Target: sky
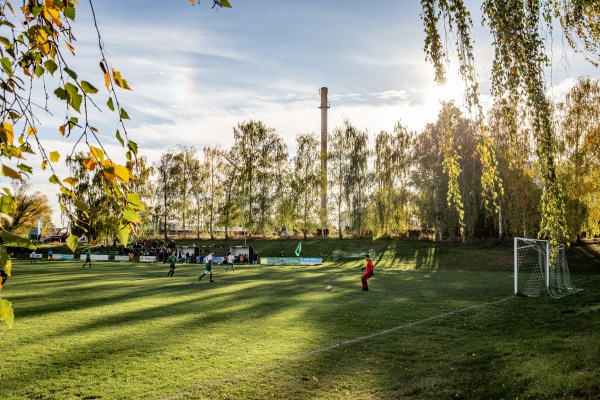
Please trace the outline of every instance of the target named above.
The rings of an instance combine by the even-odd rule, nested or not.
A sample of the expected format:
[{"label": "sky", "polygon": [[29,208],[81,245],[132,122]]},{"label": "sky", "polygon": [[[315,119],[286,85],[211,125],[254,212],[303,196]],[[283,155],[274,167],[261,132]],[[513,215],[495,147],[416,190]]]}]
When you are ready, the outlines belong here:
[{"label": "sky", "polygon": [[[233,143],[233,128],[244,121],[259,120],[283,137],[291,154],[295,153],[295,138],[298,133],[320,133],[320,87],[328,87],[330,108],[328,112],[329,131],[342,124],[345,118],[360,130],[367,130],[372,138],[382,130],[391,131],[397,122],[417,131],[436,119],[441,100],[454,100],[461,104],[463,87],[451,65],[447,86],[439,87],[433,82],[433,68],[426,60],[423,50],[425,37],[420,16],[420,2],[387,0],[380,2],[349,0],[343,2],[307,0],[302,1],[230,0],[233,9],[210,9],[212,1],[203,0],[193,7],[188,0],[95,0],[92,5],[106,55],[113,68],[121,72],[133,91],[119,91],[119,101],[131,117],[127,124],[128,137],[139,144],[139,153],[154,162],[167,149],[182,146],[229,148]],[[82,1],[78,9],[74,27],[76,55],[72,62],[78,74],[99,88],[104,87],[99,66],[98,38],[94,26],[89,1]],[[563,47],[563,39],[558,37],[554,40],[553,67],[548,76],[558,96],[581,75],[597,76],[597,70]],[[475,55],[484,100],[493,52],[489,35],[480,27],[479,2],[473,1],[476,41]],[[91,110],[93,121],[106,148],[113,153],[122,153],[114,136],[116,122],[111,112]],[[50,146],[66,149],[55,131],[62,117],[58,112],[43,133]],[[55,187],[36,177],[36,188],[41,188],[55,206]],[[64,226],[57,210],[53,219],[56,226]],[[107,101],[101,97],[97,104]]]}]

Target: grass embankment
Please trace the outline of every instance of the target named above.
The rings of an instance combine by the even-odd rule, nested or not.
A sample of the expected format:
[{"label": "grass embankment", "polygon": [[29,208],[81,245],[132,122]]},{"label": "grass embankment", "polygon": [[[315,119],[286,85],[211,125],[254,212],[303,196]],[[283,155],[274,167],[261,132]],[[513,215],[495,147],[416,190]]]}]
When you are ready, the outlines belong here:
[{"label": "grass embankment", "polygon": [[[12,331],[0,326],[0,399],[205,399],[224,398],[247,399],[281,398],[358,399],[513,399],[598,398],[600,394],[600,348],[596,339],[600,326],[600,257],[597,246],[575,247],[569,250],[573,282],[584,291],[561,299],[512,298],[512,246],[444,245],[423,242],[357,241],[303,241],[303,256],[324,255],[344,246],[353,251],[377,249],[376,268],[369,292],[360,292],[361,259],[307,267],[276,267],[244,266],[226,274],[222,267],[215,267],[215,284],[197,279],[203,268],[196,264],[179,266],[173,278],[167,278],[166,264],[94,263],[93,268],[81,268],[81,262],[15,262],[13,274],[1,296],[13,302],[16,320]],[[292,253],[298,241],[257,241],[250,244],[264,254]],[[334,285],[331,293],[324,290],[327,284]]]}]

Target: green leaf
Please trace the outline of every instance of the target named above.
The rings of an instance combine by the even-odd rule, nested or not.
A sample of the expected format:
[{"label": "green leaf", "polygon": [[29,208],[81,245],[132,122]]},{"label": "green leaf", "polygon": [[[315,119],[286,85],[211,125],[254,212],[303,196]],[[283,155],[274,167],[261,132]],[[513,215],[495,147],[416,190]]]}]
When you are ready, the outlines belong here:
[{"label": "green leaf", "polygon": [[38,78],[42,76],[45,72],[45,70],[42,66],[38,65],[35,69],[35,74]]},{"label": "green leaf", "polygon": [[81,81],[81,87],[84,93],[89,94],[94,94],[98,92],[98,89],[96,88],[90,83],[86,81]]},{"label": "green leaf", "polygon": [[219,2],[222,8],[223,7],[228,8],[232,8],[232,7],[229,1],[227,0],[220,0],[220,2]]},{"label": "green leaf", "polygon": [[66,100],[67,98],[67,93],[64,89],[59,87],[54,92],[54,93],[58,98],[62,100]]},{"label": "green leaf", "polygon": [[1,268],[5,271],[8,276],[11,276],[12,264],[12,262],[9,256],[5,246],[1,246],[0,249],[0,268]]},{"label": "green leaf", "polygon": [[70,6],[69,6],[65,8],[64,12],[64,16],[69,19],[73,21],[75,20],[76,13],[76,9],[74,7]]},{"label": "green leaf", "polygon": [[0,320],[4,321],[8,326],[11,330],[14,320],[14,312],[12,308],[12,304],[6,300],[4,299],[0,299]]},{"label": "green leaf", "polygon": [[2,232],[2,240],[4,241],[5,245],[9,246],[22,247],[34,250],[37,247],[33,243],[26,238],[20,236],[4,230]]},{"label": "green leaf", "polygon": [[144,206],[141,202],[137,193],[131,193],[127,195],[127,201],[128,205],[134,209],[144,210]]},{"label": "green leaf", "polygon": [[78,123],[78,118],[74,117],[71,117],[68,122],[69,130],[69,131],[76,127]]},{"label": "green leaf", "polygon": [[44,67],[45,67],[47,71],[49,71],[52,76],[54,73],[58,68],[56,64],[53,60],[49,59],[44,62]]},{"label": "green leaf", "polygon": [[30,166],[23,164],[19,164],[18,167],[22,172],[28,173],[32,173],[33,171],[33,170]]},{"label": "green leaf", "polygon": [[114,111],[115,110],[112,97],[109,97],[108,102],[107,100],[107,105],[111,111]]},{"label": "green leaf", "polygon": [[83,100],[83,96],[79,94],[76,94],[70,98],[69,105],[70,105],[78,112],[80,112],[80,107]]},{"label": "green leaf", "polygon": [[59,182],[58,177],[54,174],[51,176],[50,176],[49,180],[50,182],[55,184],[59,184]]},{"label": "green leaf", "polygon": [[74,85],[70,83],[67,83],[65,86],[65,90],[66,90],[69,96],[75,96],[79,92],[78,88]]},{"label": "green leaf", "polygon": [[13,220],[12,216],[9,215],[3,212],[0,212],[0,219],[3,220],[7,221],[8,223],[12,224]]},{"label": "green leaf", "polygon": [[86,213],[88,212],[90,208],[86,203],[79,199],[76,199],[74,202],[75,207]]},{"label": "green leaf", "polygon": [[124,207],[123,211],[123,215],[125,219],[129,222],[136,223],[141,223],[141,221],[139,217],[134,209],[130,207]]},{"label": "green leaf", "polygon": [[8,57],[4,57],[0,59],[0,64],[5,73],[10,76],[14,76],[13,70],[12,69],[12,65],[9,58]]},{"label": "green leaf", "polygon": [[122,245],[126,247],[128,244],[129,234],[129,230],[127,226],[125,225],[121,225],[118,230],[117,233],[117,237]]},{"label": "green leaf", "polygon": [[78,238],[76,235],[72,235],[72,234],[68,236],[66,240],[66,243],[70,250],[74,253],[77,247],[78,243]]},{"label": "green leaf", "polygon": [[77,74],[72,70],[67,67],[63,68],[63,69],[69,76],[75,80],[77,80]]},{"label": "green leaf", "polygon": [[117,130],[116,133],[116,137],[118,141],[119,141],[122,146],[124,146],[124,141],[121,135],[119,130]]},{"label": "green leaf", "polygon": [[64,186],[61,186],[60,188],[60,192],[64,194],[69,197],[75,197],[74,193],[71,190]]},{"label": "green leaf", "polygon": [[136,143],[130,140],[129,142],[128,140],[128,146],[131,151],[135,154],[137,155],[138,149],[138,147]]},{"label": "green leaf", "polygon": [[[4,215],[5,215],[9,216],[13,214],[16,209],[17,205],[15,198],[13,197],[10,195],[11,194],[0,197],[0,212]],[[13,219],[12,217],[7,218],[3,217],[5,219],[11,223],[12,223]]]},{"label": "green leaf", "polygon": [[120,118],[125,120],[129,120],[130,118],[125,110],[126,109],[121,108],[120,111]]}]

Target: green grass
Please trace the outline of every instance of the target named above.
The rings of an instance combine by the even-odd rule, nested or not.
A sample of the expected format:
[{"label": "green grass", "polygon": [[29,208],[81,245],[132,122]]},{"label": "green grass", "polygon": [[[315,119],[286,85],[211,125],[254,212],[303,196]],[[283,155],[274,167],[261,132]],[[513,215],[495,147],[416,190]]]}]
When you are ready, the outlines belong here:
[{"label": "green grass", "polygon": [[[573,282],[584,291],[561,299],[512,298],[512,247],[508,245],[441,245],[428,242],[355,240],[303,242],[303,255],[320,255],[342,246],[362,251],[372,247],[377,250],[375,276],[370,280],[371,292],[360,292],[361,259],[309,267],[278,267],[244,266],[226,274],[221,266],[215,269],[215,283],[197,280],[203,269],[197,265],[179,265],[174,278],[167,278],[167,264],[94,263],[93,268],[81,269],[81,262],[15,262],[13,274],[1,296],[13,302],[16,320],[12,331],[0,325],[0,398],[5,399],[370,399],[594,399],[600,397],[600,346],[597,339],[600,328],[600,258],[597,245],[569,249]],[[266,255],[287,242],[268,241],[251,243]],[[327,284],[334,285],[331,293],[324,290]],[[290,254],[297,242],[289,242]]]}]

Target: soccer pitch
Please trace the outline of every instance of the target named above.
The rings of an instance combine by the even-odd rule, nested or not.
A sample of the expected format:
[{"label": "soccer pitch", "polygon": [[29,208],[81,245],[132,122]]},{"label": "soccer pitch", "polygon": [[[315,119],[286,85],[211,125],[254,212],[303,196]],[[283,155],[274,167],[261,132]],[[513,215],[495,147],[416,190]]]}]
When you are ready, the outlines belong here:
[{"label": "soccer pitch", "polygon": [[[215,267],[214,283],[197,281],[204,267],[196,264],[178,265],[174,278],[167,278],[168,265],[94,262],[93,268],[81,268],[81,262],[15,262],[12,276],[1,296],[12,301],[16,316],[13,330],[0,327],[0,399],[265,399],[324,399],[557,398],[593,398],[600,393],[600,350],[595,338],[600,328],[598,276],[573,274],[573,281],[584,291],[558,300],[549,298],[527,299],[513,297],[512,265],[486,269],[486,248],[464,251],[460,246],[444,248],[447,257],[475,263],[459,267],[443,262],[433,262],[427,257],[441,257],[423,250],[417,258],[414,248],[376,258],[375,275],[369,280],[370,292],[360,291],[361,260],[300,267],[241,266],[226,274],[224,266]],[[510,248],[500,250],[510,262]]]}]

